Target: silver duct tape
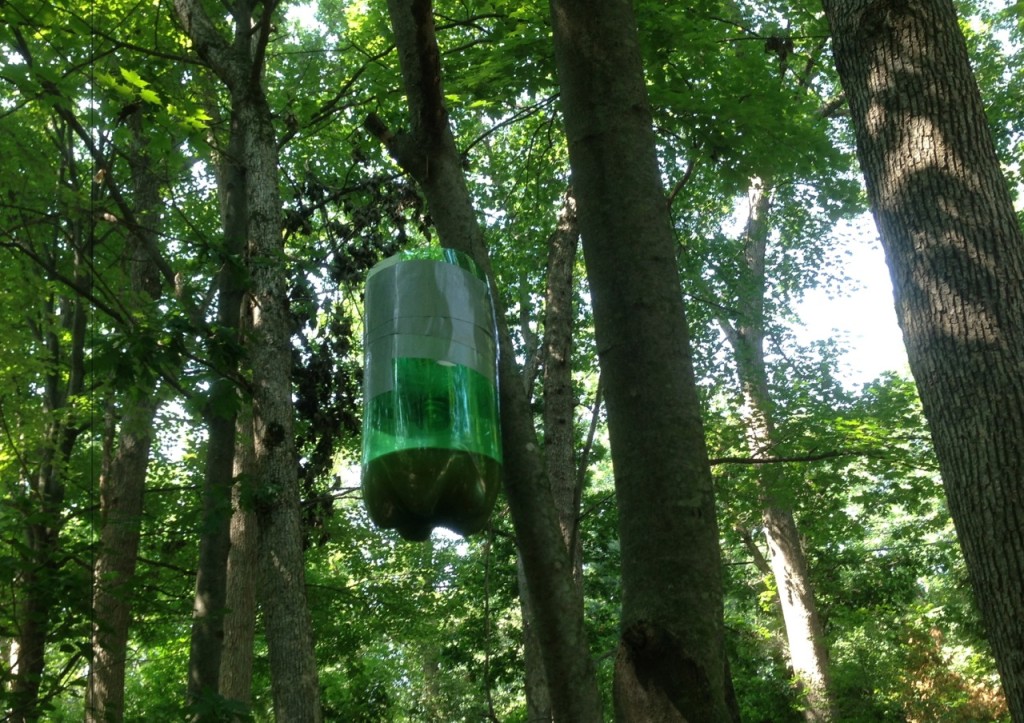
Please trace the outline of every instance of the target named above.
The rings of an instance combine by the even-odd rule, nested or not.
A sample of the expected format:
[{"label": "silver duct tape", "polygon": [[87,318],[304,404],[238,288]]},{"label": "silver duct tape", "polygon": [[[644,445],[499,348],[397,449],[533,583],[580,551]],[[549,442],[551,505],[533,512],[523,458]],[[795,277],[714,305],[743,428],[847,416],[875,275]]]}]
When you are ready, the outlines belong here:
[{"label": "silver duct tape", "polygon": [[400,357],[430,359],[440,363],[461,365],[481,374],[492,384],[496,383],[496,347],[493,315],[486,283],[465,269],[446,262],[424,259],[403,259],[399,256],[387,259],[373,268],[367,277],[365,303],[365,400],[395,389],[394,360]]},{"label": "silver duct tape", "polygon": [[495,384],[496,371],[493,355],[488,356],[473,348],[449,339],[408,334],[382,336],[367,344],[365,350],[365,399],[368,401],[395,388],[394,363],[395,358],[417,358],[434,360],[439,363],[464,366],[483,375],[491,384]]},{"label": "silver duct tape", "polygon": [[366,282],[365,325],[368,336],[377,328],[399,318],[410,317],[435,317],[456,319],[474,324],[494,336],[493,319],[487,287],[485,283],[462,268],[447,263],[428,260],[411,260],[395,263],[389,259],[371,270]]},{"label": "silver duct tape", "polygon": [[395,318],[379,325],[365,334],[364,341],[365,345],[372,345],[376,340],[386,336],[399,335],[411,335],[445,339],[473,348],[488,358],[494,358],[496,353],[495,340],[490,331],[471,322],[445,317],[416,316]]}]

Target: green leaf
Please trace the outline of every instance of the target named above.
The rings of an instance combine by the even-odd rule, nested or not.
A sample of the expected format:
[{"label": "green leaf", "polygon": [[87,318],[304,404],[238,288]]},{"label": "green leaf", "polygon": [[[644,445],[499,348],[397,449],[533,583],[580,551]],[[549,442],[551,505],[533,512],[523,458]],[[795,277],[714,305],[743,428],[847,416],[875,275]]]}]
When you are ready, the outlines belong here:
[{"label": "green leaf", "polygon": [[141,89],[138,96],[144,101],[156,105],[161,105],[161,100],[158,94],[154,91],[147,89]]},{"label": "green leaf", "polygon": [[123,78],[131,85],[141,89],[146,88],[149,84],[147,81],[143,80],[139,74],[134,71],[121,67],[120,72]]}]

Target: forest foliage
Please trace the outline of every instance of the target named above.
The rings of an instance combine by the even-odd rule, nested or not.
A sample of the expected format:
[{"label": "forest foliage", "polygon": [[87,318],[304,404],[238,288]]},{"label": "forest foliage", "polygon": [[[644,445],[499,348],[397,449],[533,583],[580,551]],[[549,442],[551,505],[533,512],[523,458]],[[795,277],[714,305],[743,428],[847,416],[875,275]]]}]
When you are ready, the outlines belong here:
[{"label": "forest foliage", "polygon": [[[846,255],[879,252],[870,238],[842,239],[836,225],[865,213],[865,202],[829,51],[827,25],[817,3],[698,0],[687,3],[635,3],[660,160],[674,226],[717,498],[725,576],[726,645],[743,720],[801,721],[805,702],[789,665],[776,583],[766,570],[760,475],[767,464],[798,521],[829,649],[836,719],[848,721],[1008,720],[995,667],[974,605],[915,389],[905,368],[854,384],[841,374],[842,341],[807,339],[795,310],[806,291],[822,286],[842,295]],[[93,564],[104,519],[98,494],[129,410],[141,397],[157,399],[135,575],[123,593],[132,608],[125,689],[125,719],[172,720],[184,717],[209,416],[240,410],[251,392],[244,348],[218,325],[217,284],[227,269],[247,275],[253,262],[223,237],[218,174],[232,123],[228,93],[198,59],[167,2],[9,0],[0,5],[0,154],[7,170],[0,182],[0,549],[0,701],[10,708],[26,580],[49,591],[45,660],[34,711],[47,720],[82,720],[91,654]],[[358,478],[362,364],[362,284],[371,265],[402,249],[438,242],[425,200],[363,124],[371,114],[398,129],[407,121],[386,3],[350,0],[340,3],[282,3],[273,10],[264,82],[277,136],[292,350],[298,477],[307,591],[325,720],[525,720],[523,625],[516,571],[516,538],[503,497],[487,531],[465,540],[437,532],[427,544],[411,544],[372,527],[361,505]],[[493,0],[442,1],[434,4],[446,103],[537,417],[541,418],[546,248],[569,181],[546,3]],[[609,718],[620,599],[617,514],[584,264],[578,257],[574,279],[573,377],[586,628]],[[770,188],[763,310],[766,367],[777,429],[774,446],[752,455],[738,367],[722,327],[754,284],[742,250],[751,178]],[[1011,184],[1019,181],[1021,55],[1019,9],[963,2],[964,28]],[[256,635],[251,705],[239,710],[223,700],[191,701],[191,712],[271,718],[271,682],[266,642]],[[158,195],[158,207],[140,216],[137,157],[146,158]],[[153,259],[146,294],[131,285],[139,253]],[[209,10],[227,37],[231,22],[210,3]],[[45,560],[30,535],[50,535]]]}]

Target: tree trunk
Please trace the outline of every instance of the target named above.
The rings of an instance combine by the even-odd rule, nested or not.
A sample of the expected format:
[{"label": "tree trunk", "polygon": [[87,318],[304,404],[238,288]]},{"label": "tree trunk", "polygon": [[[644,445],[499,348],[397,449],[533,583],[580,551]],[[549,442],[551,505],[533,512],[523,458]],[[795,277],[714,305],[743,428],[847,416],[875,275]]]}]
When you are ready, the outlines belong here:
[{"label": "tree trunk", "polygon": [[[805,717],[810,721],[829,721],[833,715],[826,641],[811,583],[806,556],[788,495],[780,487],[782,470],[766,464],[760,472],[760,492],[764,532],[768,548],[771,573],[775,581],[787,639],[787,655],[794,674],[806,698]],[[755,177],[751,182],[748,198],[750,210],[743,239],[744,272],[735,306],[740,314],[735,323],[722,316],[719,321],[733,350],[743,397],[748,449],[752,457],[760,457],[778,443],[775,413],[764,356],[765,321],[764,300],[766,291],[765,258],[769,232],[770,191],[767,182]]]},{"label": "tree trunk", "polygon": [[312,626],[306,598],[303,543],[298,486],[298,465],[293,428],[291,317],[288,310],[280,202],[277,177],[278,149],[269,106],[261,91],[244,106],[241,114],[248,129],[246,155],[250,227],[251,331],[247,345],[252,370],[254,447],[257,472],[256,510],[260,537],[259,553],[262,585],[261,602],[270,660],[276,719],[299,722],[321,720]]},{"label": "tree trunk", "polygon": [[203,500],[189,664],[188,700],[191,704],[202,696],[217,693],[220,679],[227,590],[227,569],[231,535],[233,468],[236,454],[235,443],[238,391],[231,377],[236,375],[239,367],[238,352],[242,302],[244,295],[244,277],[238,261],[245,250],[248,228],[247,180],[245,164],[246,129],[239,120],[237,111],[233,110],[226,154],[218,160],[218,189],[224,238],[223,265],[217,279],[217,324],[207,349],[212,366],[224,375],[212,382],[204,414],[208,435],[203,484]]},{"label": "tree trunk", "polygon": [[769,504],[763,511],[764,532],[769,551],[769,559],[778,592],[786,632],[788,656],[795,677],[806,698],[805,717],[808,721],[828,721],[833,719],[833,704],[830,692],[830,680],[827,645],[812,586],[806,557],[793,513],[788,505],[774,506]]},{"label": "tree trunk", "polygon": [[[60,506],[63,500],[64,488],[61,468],[65,460],[58,450],[52,449],[44,451],[45,459],[32,482],[32,492],[38,496],[39,506],[27,528],[27,549],[30,555],[24,563],[25,571],[20,582],[20,598],[16,607],[17,633],[16,649],[17,656],[11,690],[9,720],[15,723],[38,720],[40,690],[45,661],[45,650],[52,622],[51,617],[56,600],[53,591],[57,587],[54,577],[60,573],[57,558],[60,527]],[[63,425],[54,423],[47,435],[49,444],[60,446],[59,438],[64,435]]]},{"label": "tree trunk", "polygon": [[824,5],[832,30],[835,61],[849,104],[868,195],[892,274],[896,308],[911,366],[930,427],[951,512],[1014,719],[1024,721],[1024,444],[1024,333],[1024,240],[1000,166],[951,0],[825,0]]},{"label": "tree trunk", "polygon": [[579,495],[576,462],[575,412],[576,400],[572,383],[572,342],[574,321],[573,296],[573,272],[579,240],[579,233],[575,199],[571,190],[566,194],[556,230],[550,238],[547,265],[548,273],[544,313],[543,422],[543,437],[546,470],[565,545],[569,552],[576,584],[581,587],[582,565],[581,546],[577,532]]},{"label": "tree trunk", "polygon": [[[233,124],[237,123],[245,141],[244,154],[248,233],[247,249],[251,314],[246,347],[251,368],[253,434],[256,469],[254,504],[260,532],[259,551],[262,611],[269,653],[275,718],[296,723],[321,720],[320,701],[311,621],[307,604],[297,472],[298,464],[293,429],[291,321],[287,304],[287,286],[278,183],[278,147],[271,112],[263,87],[263,68],[267,44],[273,28],[273,5],[240,0],[233,6],[234,42],[230,44],[215,27],[198,0],[175,0],[176,12],[197,53],[208,64],[230,91]],[[260,17],[252,14],[256,7],[263,8]]]},{"label": "tree trunk", "polygon": [[100,480],[101,527],[99,548],[94,566],[93,617],[92,649],[93,655],[86,708],[86,721],[106,722],[123,721],[125,672],[131,613],[130,587],[135,573],[140,535],[146,472],[148,466],[154,416],[159,404],[152,391],[143,390],[129,395],[120,425],[121,430],[116,454],[112,462],[109,476]]},{"label": "tree trunk", "polygon": [[411,131],[395,135],[375,115],[367,119],[367,128],[385,142],[393,158],[416,180],[424,192],[442,245],[463,251],[475,259],[488,278],[495,303],[499,346],[499,381],[505,485],[535,615],[534,620],[543,653],[556,719],[592,723],[602,720],[602,706],[583,625],[582,599],[572,579],[572,566],[564,544],[541,457],[529,402],[522,381],[481,229],[467,189],[460,156],[453,140],[441,89],[439,56],[430,0],[389,0],[389,9],[399,51],[399,59],[410,109]]},{"label": "tree trunk", "polygon": [[[37,327],[51,330],[41,334],[40,341],[52,369],[45,377],[42,390],[42,411],[48,421],[44,437],[39,444],[38,463],[27,481],[33,508],[26,526],[25,556],[15,608],[17,661],[12,666],[9,720],[15,723],[38,719],[40,690],[57,586],[54,576],[61,572],[57,557],[65,491],[65,466],[70,458],[81,429],[71,407],[74,398],[83,392],[85,375],[86,303],[82,298],[63,297],[58,303],[52,298],[41,314],[51,317],[59,313],[60,319],[47,319]],[[92,227],[85,224],[72,222],[68,246],[74,249],[74,281],[79,288],[88,289],[91,278]],[[69,178],[75,179],[73,148],[69,142],[62,150]]]},{"label": "tree trunk", "polygon": [[[131,613],[130,588],[135,573],[140,536],[145,484],[153,432],[153,422],[159,403],[156,393],[156,373],[147,369],[124,397],[117,448],[109,469],[100,482],[101,529],[99,546],[94,563],[92,662],[87,693],[86,721],[123,721],[125,672]],[[128,158],[131,169],[136,224],[127,240],[127,265],[130,293],[122,302],[144,314],[147,304],[160,296],[159,274],[147,248],[155,242],[160,194],[158,181],[150,166],[142,122],[142,113],[140,108],[127,119],[133,136]]]},{"label": "tree trunk", "polygon": [[544,655],[534,622],[535,616],[529,594],[528,582],[523,566],[521,556],[517,556],[517,576],[523,632],[524,678],[524,690],[527,708],[527,720],[531,722],[547,723],[553,720],[552,702],[544,665]]},{"label": "tree trunk", "polygon": [[230,531],[231,543],[227,566],[226,614],[224,622],[224,639],[220,675],[219,692],[224,698],[250,706],[252,697],[253,648],[255,635],[258,570],[258,532],[256,515],[244,501],[251,498],[255,465],[251,414],[244,409],[238,414]]},{"label": "tree trunk", "polygon": [[596,337],[605,395],[618,506],[622,569],[622,611],[620,644],[616,662],[615,697],[617,718],[629,721],[724,721],[733,719],[724,647],[722,577],[712,482],[706,452],[675,255],[676,246],[660,177],[633,13],[629,0],[551,0],[556,62],[585,258],[593,305]]},{"label": "tree trunk", "polygon": [[[20,596],[16,606],[17,632],[17,658],[11,690],[11,721],[18,722],[36,719],[45,660],[45,650],[50,630],[57,582],[53,577],[61,572],[57,559],[65,486],[64,481],[65,467],[81,430],[73,419],[59,419],[58,414],[68,412],[67,406],[74,395],[81,394],[84,369],[85,311],[84,301],[66,299],[61,304],[71,309],[66,318],[71,337],[69,353],[73,361],[68,381],[63,383],[58,372],[51,374],[46,383],[45,413],[50,418],[38,468],[29,483],[36,507],[26,529],[28,558],[24,562]],[[51,335],[49,346],[55,360],[59,358],[57,335]]]},{"label": "tree trunk", "polygon": [[[579,238],[574,198],[570,189],[566,194],[556,229],[549,239],[544,317],[543,392],[543,418],[545,467],[564,542],[570,557],[573,579],[582,597],[582,551],[577,531],[579,510],[578,477],[576,468],[575,417],[576,399],[572,389],[573,270]],[[534,615],[526,577],[520,560],[517,565],[524,638],[525,689],[529,722],[552,721],[551,698],[543,665],[543,657],[533,620]]]}]

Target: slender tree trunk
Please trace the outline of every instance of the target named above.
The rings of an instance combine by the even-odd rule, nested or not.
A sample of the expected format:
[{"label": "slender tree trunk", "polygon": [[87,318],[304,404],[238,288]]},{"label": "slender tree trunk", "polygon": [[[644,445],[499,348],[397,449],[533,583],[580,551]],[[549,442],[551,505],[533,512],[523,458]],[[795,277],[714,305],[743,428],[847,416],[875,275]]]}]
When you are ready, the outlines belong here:
[{"label": "slender tree trunk", "polygon": [[[153,422],[159,403],[156,393],[156,372],[145,370],[135,386],[124,395],[118,444],[107,474],[100,481],[101,528],[99,548],[94,563],[92,661],[86,707],[86,720],[91,721],[123,721],[125,672],[131,613],[130,588],[136,570],[146,476],[153,433]],[[150,167],[140,108],[127,119],[133,138],[127,155],[132,174],[136,226],[128,236],[126,262],[130,293],[122,302],[144,314],[147,304],[160,297],[161,290],[158,270],[147,249],[155,242],[159,200],[158,180]]]},{"label": "slender tree trunk", "polygon": [[789,663],[806,698],[805,718],[809,721],[828,721],[833,719],[833,702],[831,696],[827,645],[810,578],[807,560],[793,513],[789,506],[768,504],[763,511],[764,532],[769,551],[769,559],[778,592],[787,638]]},{"label": "slender tree trunk", "polygon": [[576,462],[576,444],[575,423],[576,399],[572,383],[572,346],[574,322],[573,293],[573,272],[579,240],[579,232],[575,200],[571,189],[565,197],[556,230],[549,239],[548,268],[544,316],[543,419],[543,435],[546,470],[564,541],[572,562],[574,579],[582,591],[582,551],[577,531],[579,495]]},{"label": "slender tree trunk", "polygon": [[[44,669],[46,644],[52,624],[51,617],[55,603],[56,577],[60,572],[58,557],[63,499],[65,494],[64,469],[81,430],[73,420],[60,420],[58,414],[66,409],[73,396],[81,393],[84,368],[85,309],[83,301],[66,299],[63,303],[71,309],[67,316],[67,324],[71,333],[70,354],[73,361],[69,381],[65,384],[56,372],[47,379],[45,411],[51,420],[46,433],[38,469],[29,484],[36,507],[26,529],[28,558],[24,561],[25,571],[21,580],[20,598],[16,607],[17,631],[17,663],[11,690],[11,710],[9,719],[17,723],[37,719],[40,689]],[[51,335],[50,350],[56,355],[60,345],[55,335]]]},{"label": "slender tree trunk", "polygon": [[[245,344],[251,369],[253,433],[257,483],[253,497],[259,530],[260,598],[269,653],[275,718],[300,723],[321,720],[320,702],[312,626],[307,603],[297,471],[298,465],[293,429],[291,321],[287,306],[287,286],[278,183],[278,145],[271,112],[263,87],[264,58],[272,29],[274,4],[255,4],[248,0],[238,0],[232,8],[235,36],[232,44],[221,35],[198,0],[175,0],[176,12],[197,53],[212,68],[231,93],[232,123],[237,123],[245,140],[244,155],[248,232],[247,246],[250,304],[249,332]],[[262,8],[260,16],[252,15],[256,7]]]},{"label": "slender tree trunk", "polygon": [[712,485],[690,352],[672,229],[658,168],[633,10],[628,0],[551,0],[555,56],[591,296],[606,403],[619,514],[619,536],[622,553],[622,621],[615,675],[616,717],[629,721],[722,721],[734,718],[724,648],[721,564]]},{"label": "slender tree trunk", "polygon": [[[804,716],[810,721],[829,721],[833,715],[826,640],[813,591],[807,560],[791,504],[784,490],[780,489],[782,470],[765,465],[760,474],[760,492],[764,533],[768,548],[770,569],[776,585],[785,629],[789,662],[807,700]],[[740,318],[734,323],[722,316],[719,321],[733,350],[743,396],[748,448],[753,457],[760,456],[777,445],[777,426],[764,355],[765,322],[764,299],[766,291],[765,258],[769,232],[770,190],[766,181],[754,178],[748,196],[750,212],[744,235],[744,274],[736,303]]]},{"label": "slender tree trunk", "polygon": [[[39,719],[39,698],[45,659],[45,648],[52,622],[51,618],[55,597],[53,593],[59,568],[56,558],[58,550],[60,506],[64,492],[59,466],[63,462],[56,452],[48,452],[39,472],[33,482],[34,492],[38,491],[40,507],[34,514],[35,520],[28,525],[27,546],[30,556],[26,561],[16,613],[18,624],[16,646],[17,654],[11,691],[9,720],[15,723]],[[53,424],[49,439],[63,431]]]},{"label": "slender tree trunk", "polygon": [[[225,602],[227,587],[227,566],[230,544],[231,494],[234,436],[234,413],[225,409],[212,409],[206,414],[208,435],[203,488],[203,498],[189,663],[188,703],[195,703],[200,697],[217,694],[218,690],[224,633]],[[217,379],[211,385],[211,396],[232,395],[236,392],[233,383],[225,379]]]},{"label": "slender tree trunk", "polygon": [[[555,230],[549,239],[544,317],[543,396],[544,460],[564,543],[570,555],[573,578],[582,597],[582,551],[577,531],[579,510],[578,477],[576,468],[575,417],[576,399],[572,389],[573,270],[579,238],[574,198],[570,189],[565,197]],[[543,665],[543,655],[533,622],[533,609],[523,568],[520,560],[517,567],[524,637],[525,688],[529,722],[552,721],[551,698]]]},{"label": "slender tree trunk", "polygon": [[[15,723],[38,719],[40,690],[45,663],[45,652],[55,603],[56,577],[60,572],[58,555],[65,486],[65,466],[70,458],[81,429],[70,408],[72,400],[84,390],[85,366],[86,304],[82,298],[65,297],[57,304],[52,301],[42,313],[51,317],[59,311],[62,335],[55,330],[46,332],[40,340],[53,367],[43,383],[43,412],[49,421],[40,446],[38,467],[27,481],[33,506],[26,528],[26,557],[15,604],[17,662],[12,666],[14,677],[11,684],[9,720]],[[92,249],[91,227],[72,223],[74,236],[70,244],[74,249],[75,282],[84,290],[91,280],[88,257]],[[69,145],[64,149],[66,166],[74,184],[74,152]],[[39,328],[50,328],[50,319]]]},{"label": "slender tree trunk", "polygon": [[109,476],[101,480],[100,489],[101,524],[100,547],[94,564],[93,621],[92,647],[93,655],[86,708],[86,721],[123,721],[125,673],[131,613],[130,587],[135,574],[143,508],[143,495],[151,445],[153,419],[159,404],[152,391],[129,395],[121,421],[121,433]]},{"label": "slender tree trunk", "polygon": [[385,143],[394,159],[418,182],[426,197],[442,245],[468,253],[480,266],[488,278],[494,299],[498,326],[500,395],[505,485],[534,612],[534,621],[543,653],[556,719],[592,723],[602,720],[602,706],[583,625],[582,600],[572,578],[572,565],[563,541],[532,420],[532,414],[514,352],[480,226],[467,189],[460,156],[453,140],[441,89],[439,56],[430,0],[388,0],[410,112],[411,131],[395,135],[375,115],[367,119],[366,127]]},{"label": "slender tree trunk", "polygon": [[259,566],[258,547],[259,542],[256,515],[244,501],[250,499],[254,483],[255,459],[251,414],[244,408],[238,416],[230,530],[231,544],[227,567],[226,610],[219,690],[222,697],[250,706],[252,698],[252,678]]},{"label": "slender tree trunk", "polygon": [[239,260],[245,249],[248,231],[247,178],[245,164],[246,130],[233,111],[226,152],[218,161],[218,189],[224,238],[223,264],[217,280],[218,307],[216,329],[207,348],[211,363],[224,375],[212,382],[204,415],[208,434],[203,486],[203,501],[190,652],[188,699],[193,703],[203,694],[217,693],[220,679],[227,590],[227,569],[231,535],[233,468],[236,456],[235,439],[239,389],[231,378],[238,370],[239,329],[245,281]]},{"label": "slender tree trunk", "polygon": [[523,566],[521,556],[517,556],[517,575],[523,630],[524,678],[524,690],[527,707],[527,721],[545,723],[553,720],[552,703],[545,670],[543,652],[534,621],[535,616],[529,594],[528,582]]},{"label": "slender tree trunk", "polygon": [[869,198],[893,278],[896,309],[911,366],[930,427],[951,512],[1014,719],[1024,721],[1024,444],[1024,270],[1024,240],[995,150],[952,0],[825,0],[824,5],[832,30],[835,61],[849,105]]},{"label": "slender tree trunk", "polygon": [[443,716],[443,699],[441,695],[440,649],[439,645],[431,644],[421,649],[424,684],[422,709],[425,720],[441,720]]}]

